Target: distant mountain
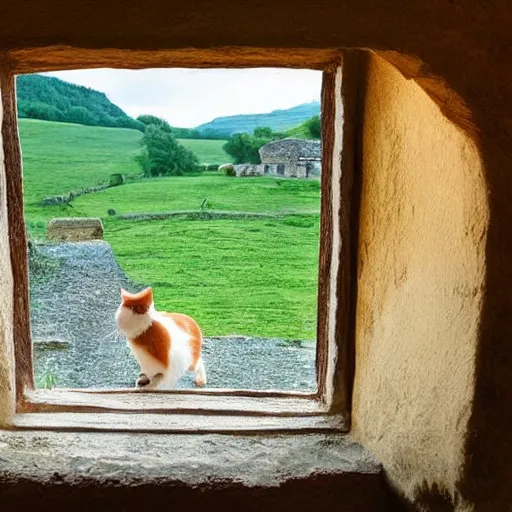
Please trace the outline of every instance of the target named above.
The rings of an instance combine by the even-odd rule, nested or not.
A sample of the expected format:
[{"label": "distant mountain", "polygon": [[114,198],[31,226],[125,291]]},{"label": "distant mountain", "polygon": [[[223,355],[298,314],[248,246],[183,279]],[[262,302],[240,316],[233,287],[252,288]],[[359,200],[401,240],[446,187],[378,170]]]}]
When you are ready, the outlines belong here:
[{"label": "distant mountain", "polygon": [[134,128],[144,131],[144,125],[128,116],[124,111],[110,101],[104,93],[85,87],[77,85],[52,77],[35,74],[31,75],[20,75],[17,79],[18,117],[30,118],[97,126]]},{"label": "distant mountain", "polygon": [[313,116],[320,114],[320,103],[316,101],[314,102],[302,104],[285,110],[276,110],[269,113],[259,114],[240,115],[221,117],[217,118],[210,122],[196,127],[203,137],[208,136],[212,136],[224,138],[228,138],[235,133],[252,133],[255,128],[260,127],[270,127],[273,131],[282,132],[292,129]]}]

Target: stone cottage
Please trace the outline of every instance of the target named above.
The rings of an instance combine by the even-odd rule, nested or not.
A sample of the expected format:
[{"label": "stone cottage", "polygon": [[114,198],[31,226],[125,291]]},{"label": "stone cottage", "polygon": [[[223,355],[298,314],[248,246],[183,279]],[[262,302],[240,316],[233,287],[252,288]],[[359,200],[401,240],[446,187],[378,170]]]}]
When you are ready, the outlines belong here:
[{"label": "stone cottage", "polygon": [[261,161],[264,168],[264,174],[280,175],[287,177],[306,178],[319,175],[321,170],[321,141],[317,140],[312,140],[294,139],[290,138],[271,142],[260,148],[259,152]]}]

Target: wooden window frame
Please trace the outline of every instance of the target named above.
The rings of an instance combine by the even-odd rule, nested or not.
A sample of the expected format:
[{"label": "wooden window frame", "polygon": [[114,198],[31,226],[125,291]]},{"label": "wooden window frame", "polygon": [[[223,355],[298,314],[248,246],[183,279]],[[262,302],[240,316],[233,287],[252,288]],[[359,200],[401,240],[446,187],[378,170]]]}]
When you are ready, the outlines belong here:
[{"label": "wooden window frame", "polygon": [[[17,410],[14,427],[22,429],[78,430],[157,432],[290,432],[347,431],[349,427],[354,369],[356,274],[359,191],[358,154],[359,104],[357,100],[361,83],[361,60],[355,51],[321,50],[237,48],[202,50],[189,49],[149,51],[49,47],[11,51],[7,55],[7,66],[0,70],[0,87],[3,109],[2,134],[7,184],[9,238],[14,287],[13,327]],[[316,393],[220,389],[153,391],[76,389],[72,390],[35,390],[30,326],[27,242],[23,211],[22,165],[17,123],[15,75],[55,70],[97,68],[102,67],[140,69],[152,67],[229,68],[278,67],[321,70],[323,74],[322,89],[322,147],[321,204],[318,279],[316,368],[318,388]],[[126,412],[133,413],[127,421]]]}]

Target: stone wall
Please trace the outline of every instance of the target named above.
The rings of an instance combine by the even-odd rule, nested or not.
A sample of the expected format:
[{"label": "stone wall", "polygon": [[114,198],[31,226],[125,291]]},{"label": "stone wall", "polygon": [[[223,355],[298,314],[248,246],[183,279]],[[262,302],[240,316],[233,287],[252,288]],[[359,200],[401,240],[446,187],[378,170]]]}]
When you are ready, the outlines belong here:
[{"label": "stone wall", "polygon": [[248,176],[261,176],[265,174],[265,166],[261,164],[237,164],[233,166],[237,177]]},{"label": "stone wall", "polygon": [[275,163],[255,164],[239,164],[233,165],[234,170],[237,177],[246,176],[264,176],[262,175],[278,177],[303,178],[316,176],[320,175],[319,166],[308,162],[287,162],[283,163],[280,161]]}]

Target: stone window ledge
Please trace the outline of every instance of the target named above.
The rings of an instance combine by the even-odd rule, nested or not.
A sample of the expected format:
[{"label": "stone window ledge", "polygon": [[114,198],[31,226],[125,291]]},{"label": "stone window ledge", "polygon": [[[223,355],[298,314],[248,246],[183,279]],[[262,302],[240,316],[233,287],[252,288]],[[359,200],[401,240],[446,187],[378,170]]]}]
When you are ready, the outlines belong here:
[{"label": "stone window ledge", "polygon": [[244,510],[266,510],[329,510],[336,503],[336,509],[356,511],[388,510],[386,503],[394,503],[389,510],[399,510],[384,480],[381,466],[368,451],[345,435],[331,434],[242,436],[210,434],[196,435],[187,434],[175,435],[82,432],[0,431],[0,495],[6,510],[23,509],[24,504],[52,505],[58,509],[79,505],[78,510],[89,510],[88,504],[115,505],[115,510],[129,510],[170,499],[168,505],[174,509],[181,504],[188,509],[211,509],[212,505],[237,506]]}]

